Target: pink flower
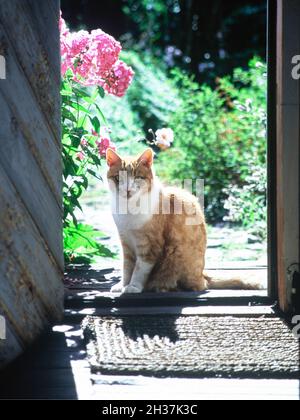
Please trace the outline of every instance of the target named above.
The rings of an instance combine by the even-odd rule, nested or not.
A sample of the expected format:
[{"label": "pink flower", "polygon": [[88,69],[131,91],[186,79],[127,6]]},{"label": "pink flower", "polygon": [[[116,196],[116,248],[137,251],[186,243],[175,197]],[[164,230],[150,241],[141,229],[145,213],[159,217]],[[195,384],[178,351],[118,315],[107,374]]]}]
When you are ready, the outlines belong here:
[{"label": "pink flower", "polygon": [[101,157],[105,157],[106,155],[106,150],[109,148],[116,150],[116,146],[111,141],[108,137],[100,137],[100,141],[97,141],[98,150],[99,154]]},{"label": "pink flower", "polygon": [[59,25],[60,35],[61,53],[62,56],[64,57],[68,52],[69,51],[68,38],[70,34],[69,29],[67,28],[65,20],[63,19],[61,15],[60,16]]},{"label": "pink flower", "polygon": [[[75,76],[75,80],[86,86],[103,85],[103,79],[117,60],[122,46],[111,36],[99,29],[91,32],[87,45],[85,45],[85,40],[78,43],[78,47],[85,47],[84,54],[82,51],[74,70]],[[77,49],[73,49],[71,53],[77,53]]]},{"label": "pink flower", "polygon": [[85,86],[93,86],[97,85],[97,82],[93,73],[94,69],[93,61],[93,57],[90,56],[89,52],[87,52],[87,53],[83,55],[75,61],[75,65],[72,68],[74,75],[74,80],[80,83]]},{"label": "pink flower", "polygon": [[124,96],[125,93],[132,81],[134,74],[132,68],[128,66],[122,61],[118,61],[112,68],[105,78],[104,82],[100,83],[107,92],[116,96],[120,97]]},{"label": "pink flower", "polygon": [[96,70],[98,76],[102,77],[105,72],[109,71],[116,62],[117,61],[122,48],[120,43],[111,36],[107,34],[100,29],[95,30],[91,31],[91,41],[90,50],[92,51],[95,58],[95,62]]},{"label": "pink flower", "polygon": [[83,161],[85,157],[84,153],[83,152],[79,152],[77,153],[76,154],[76,159],[81,160],[79,161]]},{"label": "pink flower", "polygon": [[106,156],[106,150],[109,148],[116,150],[116,146],[114,144],[111,140],[109,136],[110,131],[108,127],[104,126],[100,128],[100,134],[98,133],[94,130],[92,130],[92,135],[98,138],[95,142],[97,146],[99,154],[102,158]]},{"label": "pink flower", "polygon": [[70,50],[69,49],[69,54],[73,57],[75,57],[79,55],[84,53],[87,49],[90,42],[90,35],[87,31],[81,30],[82,31],[70,33],[68,37],[68,42]]},{"label": "pink flower", "polygon": [[70,62],[69,64],[66,60],[62,62],[61,67],[61,73],[63,77],[70,66]]},{"label": "pink flower", "polygon": [[59,28],[59,30],[62,35],[65,35],[70,32],[69,31],[66,25],[66,23],[64,19],[62,17],[62,11],[60,11]]},{"label": "pink flower", "polygon": [[61,53],[62,57],[66,58],[67,54],[68,56],[69,50],[68,38],[69,34],[67,33],[65,34],[61,34],[60,43],[61,49]]},{"label": "pink flower", "polygon": [[90,33],[86,31],[81,31],[72,33],[69,31],[63,18],[60,17],[59,25],[61,36],[62,74],[64,76],[69,67],[73,72],[75,81],[86,86],[102,86],[107,92],[117,96],[123,96],[132,80],[134,74],[133,70],[124,63],[118,60],[121,49],[121,44],[112,37],[104,32],[100,29],[94,30]]},{"label": "pink flower", "polygon": [[[88,52],[89,48],[90,38],[90,34],[86,31],[81,31],[73,33],[69,33],[65,35],[61,35],[61,43],[62,65],[62,74],[65,74],[65,68],[71,68],[74,74],[74,79],[78,82],[83,84],[82,81],[87,82],[91,76],[91,72],[93,65],[92,61],[93,59]],[[87,84],[95,84],[93,83],[84,83]]]}]

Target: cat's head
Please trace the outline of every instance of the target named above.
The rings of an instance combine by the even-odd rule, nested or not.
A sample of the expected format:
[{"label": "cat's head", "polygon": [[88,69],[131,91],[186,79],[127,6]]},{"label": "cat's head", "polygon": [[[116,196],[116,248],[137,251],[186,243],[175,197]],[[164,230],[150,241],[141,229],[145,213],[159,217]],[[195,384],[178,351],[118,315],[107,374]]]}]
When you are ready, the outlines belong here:
[{"label": "cat's head", "polygon": [[123,158],[120,156],[112,149],[107,149],[106,156],[108,167],[107,175],[109,186],[112,192],[115,192],[121,196],[130,199],[134,197],[137,198],[147,193],[151,190],[154,176],[153,169],[153,153],[152,149],[148,148],[140,156],[133,158]]}]

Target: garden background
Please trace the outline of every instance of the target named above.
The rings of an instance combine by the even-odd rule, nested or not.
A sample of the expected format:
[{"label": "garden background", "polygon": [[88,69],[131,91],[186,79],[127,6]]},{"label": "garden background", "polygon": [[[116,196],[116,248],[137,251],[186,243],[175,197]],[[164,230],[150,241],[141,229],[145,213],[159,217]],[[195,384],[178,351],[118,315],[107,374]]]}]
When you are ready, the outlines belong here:
[{"label": "garden background", "polygon": [[[174,132],[174,142],[166,149],[157,144],[151,144],[156,153],[155,165],[157,173],[164,182],[173,183],[189,178],[205,180],[205,213],[209,226],[208,264],[230,263],[265,265],[266,261],[266,39],[266,2],[261,0],[200,1],[196,0],[101,0],[62,0],[62,14],[71,31],[101,29],[121,42],[122,48],[120,58],[134,70],[134,76],[124,96],[108,95],[99,87],[94,99],[102,118],[90,118],[93,129],[100,133],[101,127],[109,132],[109,136],[120,154],[136,154],[154,139],[151,132],[169,126]],[[86,262],[97,256],[106,257],[105,263],[111,264],[113,254],[119,255],[117,235],[110,213],[105,178],[106,164],[101,153],[94,163],[95,169],[71,175],[80,178],[70,201],[65,201],[65,223],[65,256],[67,262]],[[90,88],[82,87],[78,93],[80,105],[84,109],[84,94]],[[63,92],[68,96],[68,86],[64,85]],[[68,167],[66,178],[71,174]],[[69,111],[66,106],[65,117]]]}]

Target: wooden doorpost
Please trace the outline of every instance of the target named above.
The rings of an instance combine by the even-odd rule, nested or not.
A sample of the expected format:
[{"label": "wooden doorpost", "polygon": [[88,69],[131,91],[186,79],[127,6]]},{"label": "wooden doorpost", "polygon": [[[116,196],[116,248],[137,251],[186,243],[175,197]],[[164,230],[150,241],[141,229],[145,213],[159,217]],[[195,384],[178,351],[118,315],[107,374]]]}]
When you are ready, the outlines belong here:
[{"label": "wooden doorpost", "polygon": [[279,304],[283,311],[289,311],[291,304],[291,279],[288,275],[288,270],[291,265],[299,262],[299,151],[300,129],[300,80],[292,76],[293,66],[293,57],[300,55],[300,0],[277,0],[277,104],[277,138],[276,142],[277,154],[277,163],[276,167],[277,177],[277,263]]}]

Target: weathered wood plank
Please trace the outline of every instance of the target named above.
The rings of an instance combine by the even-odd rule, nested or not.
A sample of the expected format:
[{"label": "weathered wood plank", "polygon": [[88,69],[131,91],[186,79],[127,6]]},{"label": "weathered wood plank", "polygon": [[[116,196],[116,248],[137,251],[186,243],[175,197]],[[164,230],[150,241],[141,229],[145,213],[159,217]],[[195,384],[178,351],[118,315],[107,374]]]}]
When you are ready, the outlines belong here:
[{"label": "weathered wood plank", "polygon": [[[42,303],[38,299],[32,284],[32,279],[28,278],[26,271],[26,267],[18,265],[12,255],[7,257],[6,249],[0,244],[0,254],[2,258],[0,265],[1,281],[0,291],[1,297],[0,308],[1,314],[12,327],[14,332],[22,346],[23,350],[42,330],[44,324],[40,322],[45,319],[46,313]],[[7,345],[6,340],[4,340],[4,345]]]},{"label": "weathered wood plank", "polygon": [[[57,59],[50,65],[49,50],[44,48],[39,38],[39,28],[32,24],[32,10],[26,1],[11,0],[10,2],[1,2],[0,15],[0,20],[5,30],[5,34],[9,39],[11,44],[9,49],[13,48],[16,54],[19,63],[33,90],[36,100],[36,107],[40,106],[45,118],[48,122],[49,127],[52,132],[53,139],[60,145],[60,110],[59,103],[60,66]],[[54,15],[48,22],[48,28],[44,27],[44,32],[49,32],[49,26],[50,24],[53,42],[56,37],[56,41],[52,46],[52,50],[57,52],[59,47],[58,42],[58,21]],[[41,22],[44,16],[40,15],[38,17]],[[49,70],[50,66],[52,68],[51,73]],[[53,70],[56,64],[56,71]],[[42,10],[46,10],[44,5]]]},{"label": "weathered wood plank", "polygon": [[[39,33],[42,27],[33,23],[36,18],[42,20],[53,3],[52,11],[59,9],[59,0],[44,0],[34,15],[27,2],[13,1],[0,3],[0,50],[6,61],[6,79],[0,81],[0,221],[0,315],[5,317],[7,330],[6,340],[0,340],[0,367],[6,364],[24,350],[51,321],[61,319],[63,312],[63,287],[62,280],[63,266],[62,227],[62,169],[60,139],[60,97],[59,32],[55,13],[48,19],[46,31],[54,42],[51,50],[49,43],[44,47],[40,40]],[[57,58],[49,65],[49,56]]]},{"label": "weathered wood plank", "polygon": [[[36,102],[36,98],[14,52],[14,47],[7,37],[6,32],[0,22],[1,43],[6,46],[7,79],[0,84],[0,100],[3,105],[0,129],[0,137],[4,147],[1,151],[0,162],[14,182],[44,235],[52,251],[61,267],[63,267],[61,240],[57,241],[57,232],[61,231],[61,200],[62,192],[61,157],[60,148],[53,140],[53,135],[46,123],[44,116]],[[48,92],[49,97],[52,97],[58,108],[60,104],[59,93],[59,85],[55,85],[52,93]],[[53,215],[50,220],[48,213]],[[15,90],[18,94],[12,95]],[[61,122],[59,115],[57,121]],[[56,48],[56,55],[59,55]]]},{"label": "weathered wood plank", "polygon": [[20,341],[25,343],[30,342],[41,327],[41,320],[48,319],[57,319],[63,312],[62,283],[56,282],[57,277],[61,279],[64,273],[60,270],[27,211],[6,175],[0,166],[0,178],[5,188],[0,187],[0,235],[1,239],[0,246],[0,274],[1,278],[0,287],[0,308],[3,315],[14,327]]},{"label": "weathered wood plank", "polygon": [[[60,11],[59,4],[56,2],[50,2],[47,11],[43,6],[42,1],[30,0],[23,0],[24,3],[25,1],[28,5],[27,9],[29,9],[31,13],[28,13],[28,19],[31,19],[33,26],[37,29],[36,34],[38,41],[41,42],[43,50],[47,55],[49,64],[49,68],[54,79],[55,79],[55,83],[60,83],[60,75],[57,69],[60,68],[61,60],[60,55],[57,54],[57,49],[61,47],[58,44],[58,38],[56,33],[51,32],[44,30],[50,25],[52,25],[53,19],[57,22],[59,21]],[[55,74],[52,73],[54,69]]]},{"label": "weathered wood plank", "polygon": [[[0,151],[0,164],[5,171],[9,179],[14,185],[29,211],[48,245],[59,266],[63,269],[62,248],[62,241],[61,237],[62,225],[62,211],[50,188],[42,174],[40,169],[40,165],[32,154],[32,150],[26,141],[20,128],[14,112],[7,106],[2,106],[1,114],[0,135],[1,140]],[[0,92],[0,102],[5,105],[5,100]],[[52,169],[58,172],[58,167]],[[1,184],[5,186],[4,181],[1,180]],[[60,152],[56,151],[56,155]]]},{"label": "weathered wood plank", "polygon": [[[1,127],[0,138],[5,137],[5,141],[14,144],[14,138],[19,130],[22,134],[31,151],[32,155],[39,164],[41,171],[56,199],[60,204],[62,183],[60,171],[61,161],[60,145],[53,141],[53,136],[52,131],[45,120],[45,116],[37,104],[35,95],[20,65],[12,44],[9,40],[0,19],[0,45],[4,46],[7,71],[7,76],[5,80],[0,83],[0,91],[2,94],[1,102],[3,103],[2,108],[9,108],[11,115],[10,119],[6,119],[1,115],[1,123],[5,122],[11,126],[8,132]],[[58,96],[57,100],[60,106],[60,99]],[[60,130],[56,135],[60,137]],[[60,113],[57,118],[60,122]],[[60,90],[57,84],[56,90]],[[11,94],[15,91],[17,94]]]}]

